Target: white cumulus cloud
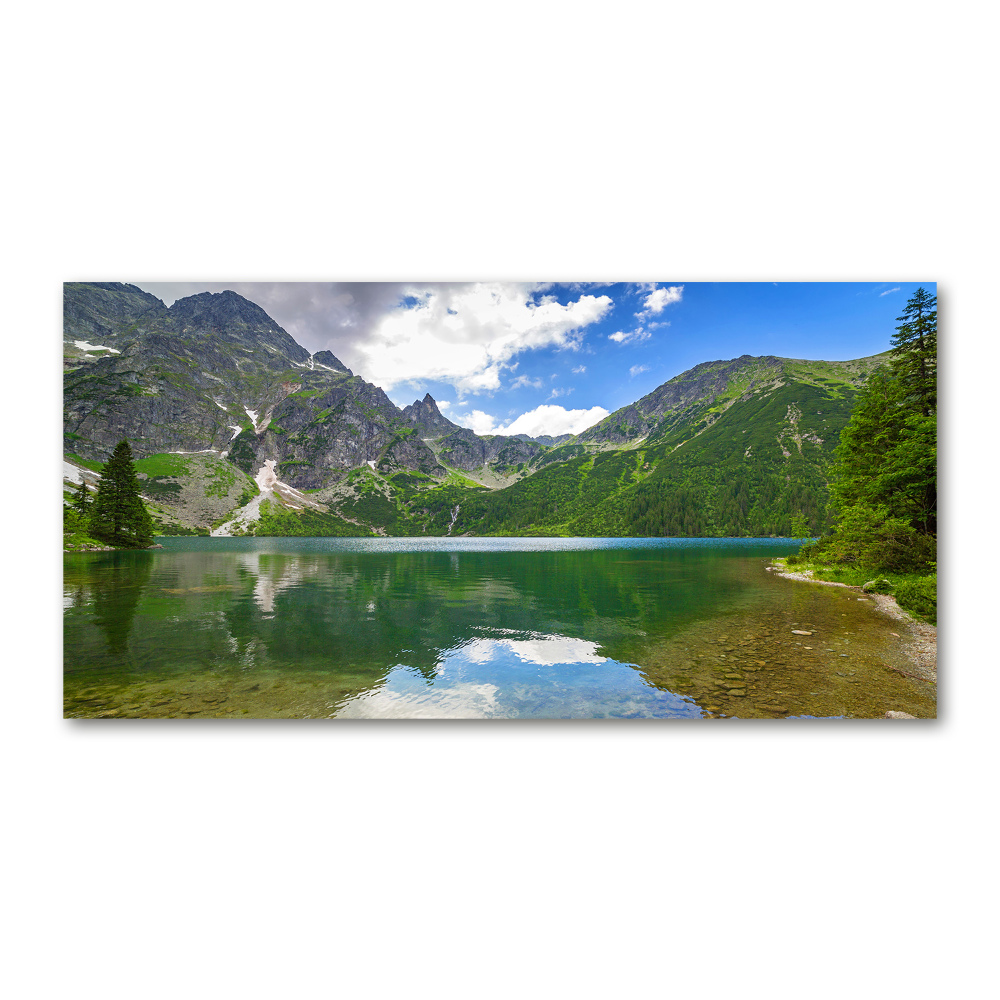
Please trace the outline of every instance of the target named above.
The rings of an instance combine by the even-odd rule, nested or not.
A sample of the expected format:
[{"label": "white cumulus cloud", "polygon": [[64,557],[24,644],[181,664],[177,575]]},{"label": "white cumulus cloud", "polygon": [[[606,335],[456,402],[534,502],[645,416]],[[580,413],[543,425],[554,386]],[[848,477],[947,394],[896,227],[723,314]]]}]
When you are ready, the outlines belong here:
[{"label": "white cumulus cloud", "polygon": [[667,305],[681,301],[684,285],[666,287],[655,287],[648,294],[643,303],[643,309],[637,316],[659,315]]},{"label": "white cumulus cloud", "polygon": [[461,426],[470,427],[476,434],[485,435],[497,433],[497,421],[493,416],[481,410],[475,409],[463,414],[457,415],[456,420]]},{"label": "white cumulus cloud", "polygon": [[553,404],[543,404],[505,423],[478,409],[464,415],[457,415],[455,419],[463,425],[471,428],[475,433],[484,435],[493,434],[514,435],[518,434],[558,436],[564,434],[577,434],[608,416],[609,411],[599,406],[584,409],[568,410],[561,406]]},{"label": "white cumulus cloud", "polygon": [[452,383],[460,394],[490,392],[500,389],[500,375],[520,352],[542,348],[577,349],[585,328],[603,318],[613,305],[611,297],[583,294],[563,306],[550,294],[535,298],[541,286],[519,283],[477,283],[460,285],[413,286],[404,289],[403,302],[380,317],[353,346],[356,365],[365,378],[388,391],[400,383],[433,380]]},{"label": "white cumulus cloud", "polygon": [[515,389],[525,387],[539,389],[544,385],[542,378],[532,378],[526,375],[519,376],[511,383],[510,388]]},{"label": "white cumulus cloud", "polygon": [[642,373],[646,372],[650,370],[648,366],[644,365],[636,365],[629,368],[630,377],[634,377]]},{"label": "white cumulus cloud", "polygon": [[609,335],[609,339],[619,344],[636,343],[640,343],[651,338],[652,334],[641,326],[634,330],[627,332],[619,331]]},{"label": "white cumulus cloud", "polygon": [[582,374],[587,371],[587,367],[584,365],[580,365],[575,367],[571,370],[573,374]]}]

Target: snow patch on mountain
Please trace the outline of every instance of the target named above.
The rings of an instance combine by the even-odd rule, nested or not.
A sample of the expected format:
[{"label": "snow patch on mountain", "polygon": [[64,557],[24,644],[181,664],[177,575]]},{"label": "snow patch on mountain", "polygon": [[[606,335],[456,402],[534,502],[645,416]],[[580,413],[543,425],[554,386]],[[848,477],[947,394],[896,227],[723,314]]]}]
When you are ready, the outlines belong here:
[{"label": "snow patch on mountain", "polygon": [[120,354],[121,352],[117,349],[102,345],[93,345],[85,341],[76,340],[72,343],[78,348],[85,351],[91,351],[96,350],[107,351],[114,354]]}]

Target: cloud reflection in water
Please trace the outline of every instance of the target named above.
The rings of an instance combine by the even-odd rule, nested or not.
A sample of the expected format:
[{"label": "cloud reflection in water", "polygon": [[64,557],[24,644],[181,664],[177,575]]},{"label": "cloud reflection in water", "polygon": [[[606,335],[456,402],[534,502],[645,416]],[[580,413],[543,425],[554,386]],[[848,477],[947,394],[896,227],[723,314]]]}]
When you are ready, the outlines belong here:
[{"label": "cloud reflection in water", "polygon": [[[347,699],[334,714],[340,718],[438,718],[701,717],[702,711],[690,699],[653,687],[636,667],[600,655],[597,642],[553,634],[513,633],[521,638],[473,637],[442,651],[435,676],[429,679],[407,664],[396,664],[378,688]],[[480,629],[496,634],[508,630]]]}]

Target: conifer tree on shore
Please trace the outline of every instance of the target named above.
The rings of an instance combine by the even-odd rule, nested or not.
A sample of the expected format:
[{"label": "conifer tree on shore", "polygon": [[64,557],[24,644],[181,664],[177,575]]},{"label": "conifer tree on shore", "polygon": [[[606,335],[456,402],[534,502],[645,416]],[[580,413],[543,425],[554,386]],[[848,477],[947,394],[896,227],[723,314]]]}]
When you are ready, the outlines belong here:
[{"label": "conifer tree on shore", "polygon": [[936,412],[937,320],[937,299],[921,286],[908,301],[902,315],[897,320],[900,324],[891,340],[894,350],[892,370],[906,394],[919,408],[923,416],[927,417]]},{"label": "conifer tree on shore", "polygon": [[90,505],[90,531],[93,536],[111,545],[130,548],[145,548],[151,545],[153,540],[153,524],[139,494],[138,482],[133,463],[133,456],[127,440],[122,440],[116,447],[111,458],[103,467],[97,493]]}]

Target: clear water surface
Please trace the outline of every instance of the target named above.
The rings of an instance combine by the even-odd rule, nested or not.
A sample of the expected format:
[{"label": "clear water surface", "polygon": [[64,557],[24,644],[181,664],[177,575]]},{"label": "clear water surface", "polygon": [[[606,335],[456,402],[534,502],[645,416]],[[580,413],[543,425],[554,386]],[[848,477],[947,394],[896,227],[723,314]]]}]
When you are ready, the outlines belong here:
[{"label": "clear water surface", "polygon": [[162,538],[163,550],[65,555],[64,568],[64,710],[66,717],[662,718],[828,716],[881,717],[888,708],[923,717],[935,715],[934,687],[909,676],[897,632],[906,631],[849,590],[783,580],[764,570],[771,557],[796,550],[795,540],[543,538],[216,539]]}]

